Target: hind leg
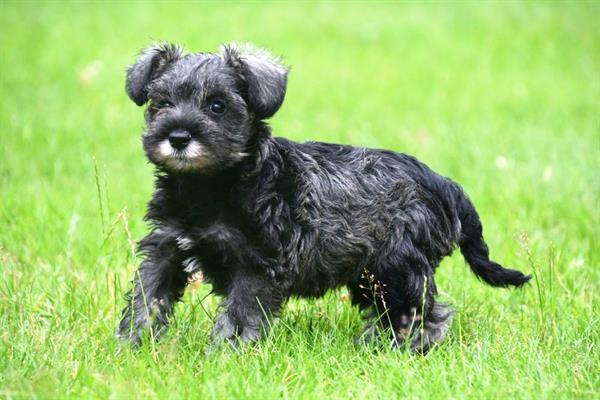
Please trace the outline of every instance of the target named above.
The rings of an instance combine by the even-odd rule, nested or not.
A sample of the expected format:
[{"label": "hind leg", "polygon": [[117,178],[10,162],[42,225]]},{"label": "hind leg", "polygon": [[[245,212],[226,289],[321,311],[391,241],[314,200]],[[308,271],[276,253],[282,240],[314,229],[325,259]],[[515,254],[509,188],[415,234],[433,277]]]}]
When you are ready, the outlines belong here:
[{"label": "hind leg", "polygon": [[[367,310],[366,315],[367,323],[359,340],[368,343],[383,337],[391,339],[391,345],[398,347],[408,346],[414,353],[425,353],[432,347],[443,340],[451,324],[453,313],[450,307],[434,300],[432,295],[425,294],[421,303],[411,302],[406,299],[399,301],[398,291],[390,288],[388,292],[369,294],[373,299],[370,306],[360,306]],[[381,282],[382,287],[391,286]],[[363,290],[364,294],[373,290]]]},{"label": "hind leg", "polygon": [[449,308],[434,301],[437,291],[434,279],[434,268],[426,257],[406,240],[396,242],[384,249],[371,271],[366,271],[358,282],[351,287],[353,302],[363,309],[369,309],[373,312],[367,314],[370,320],[362,336],[363,341],[369,341],[385,333],[391,336],[392,344],[396,346],[408,345],[413,352],[424,352],[443,339],[450,325],[452,313]]}]

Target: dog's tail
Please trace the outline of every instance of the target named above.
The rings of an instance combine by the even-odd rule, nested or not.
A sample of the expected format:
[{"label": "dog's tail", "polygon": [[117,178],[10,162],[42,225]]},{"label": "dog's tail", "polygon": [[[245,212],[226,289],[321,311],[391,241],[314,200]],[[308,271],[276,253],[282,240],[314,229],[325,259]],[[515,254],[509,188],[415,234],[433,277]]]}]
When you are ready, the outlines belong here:
[{"label": "dog's tail", "polygon": [[481,279],[490,285],[498,287],[517,286],[521,286],[531,279],[531,275],[525,275],[519,271],[505,268],[489,258],[489,249],[483,238],[483,228],[478,214],[473,204],[460,188],[455,199],[459,218],[461,223],[461,234],[458,242],[462,253],[469,265],[472,271]]}]

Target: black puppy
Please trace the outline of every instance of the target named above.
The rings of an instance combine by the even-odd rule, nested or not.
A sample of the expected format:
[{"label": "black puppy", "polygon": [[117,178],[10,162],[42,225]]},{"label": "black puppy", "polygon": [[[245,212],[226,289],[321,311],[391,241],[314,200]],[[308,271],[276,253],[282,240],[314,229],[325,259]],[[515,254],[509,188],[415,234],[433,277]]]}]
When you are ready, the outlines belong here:
[{"label": "black puppy", "polygon": [[287,70],[264,50],[241,50],[232,45],[223,47],[219,53],[182,54],[181,49],[168,43],[146,49],[128,71],[126,89],[129,96],[139,107],[148,102],[143,147],[150,161],[156,165],[156,189],[146,216],[153,229],[138,245],[145,258],[134,278],[134,286],[117,333],[119,338],[139,344],[143,330],[151,327],[156,337],[164,330],[175,302],[181,298],[190,276],[200,271],[224,299],[212,333],[213,343],[257,340],[268,317],[276,315],[289,296],[322,296],[327,290],[347,285],[355,305],[370,310],[370,323],[363,337],[369,339],[383,332],[391,332],[395,345],[409,340],[413,351],[425,351],[444,337],[452,317],[449,308],[435,301],[436,291],[434,272],[443,257],[450,255],[457,243],[475,275],[493,286],[523,285],[530,277],[490,261],[479,218],[472,203],[455,182],[440,176],[411,156],[388,151],[314,142],[301,144],[273,137],[265,121],[281,107],[286,90]]}]

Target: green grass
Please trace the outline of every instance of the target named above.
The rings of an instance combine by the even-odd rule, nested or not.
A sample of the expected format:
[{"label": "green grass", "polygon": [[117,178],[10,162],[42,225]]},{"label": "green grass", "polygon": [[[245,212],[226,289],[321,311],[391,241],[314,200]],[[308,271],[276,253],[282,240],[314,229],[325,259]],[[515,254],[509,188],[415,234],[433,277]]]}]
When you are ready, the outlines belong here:
[{"label": "green grass", "polygon": [[[186,398],[547,398],[599,398],[600,182],[600,6],[592,2],[547,2],[327,4],[313,3],[226,4],[210,3],[44,3],[0,2],[0,398]],[[188,289],[165,341],[117,354],[113,334],[128,285],[138,262],[131,254],[131,244],[148,230],[141,218],[152,190],[152,168],[146,163],[140,144],[142,113],[124,94],[124,70],[138,50],[158,38],[182,43],[192,50],[214,50],[221,42],[242,41],[269,47],[293,66],[285,105],[271,122],[276,134],[298,140],[313,139],[387,148],[412,154],[465,187],[479,209],[493,257],[502,263],[535,274],[532,283],[520,291],[493,289],[477,281],[458,254],[444,261],[436,277],[443,298],[459,310],[446,342],[423,358],[392,350],[368,350],[352,344],[362,325],[359,316],[338,291],[316,301],[293,300],[267,340],[237,352],[227,349],[207,354],[207,336],[218,299],[208,296],[208,285]]]}]

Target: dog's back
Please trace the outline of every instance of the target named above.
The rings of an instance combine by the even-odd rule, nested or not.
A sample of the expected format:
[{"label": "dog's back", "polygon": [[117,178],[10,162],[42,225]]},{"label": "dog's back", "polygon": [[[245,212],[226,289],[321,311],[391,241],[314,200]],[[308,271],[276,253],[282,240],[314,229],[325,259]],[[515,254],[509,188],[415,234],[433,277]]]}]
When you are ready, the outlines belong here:
[{"label": "dog's back", "polygon": [[[300,250],[292,259],[305,264],[297,269],[302,271],[297,287],[303,290],[305,286],[314,290],[325,276],[330,276],[336,286],[357,279],[364,271],[374,267],[386,247],[399,245],[391,242],[408,241],[425,259],[433,271],[442,258],[452,253],[455,246],[459,245],[474,272],[481,278],[494,286],[520,285],[529,279],[519,272],[502,272],[489,260],[478,215],[469,199],[455,182],[439,175],[412,156],[388,151],[317,142],[296,143],[277,137],[274,142],[283,162],[280,181],[295,182],[294,193],[285,193],[285,185],[279,185],[293,208],[292,215],[301,223],[311,242],[306,244],[307,235],[298,235],[296,244],[287,244],[288,254]],[[315,271],[314,281],[313,276],[306,271]]]}]

